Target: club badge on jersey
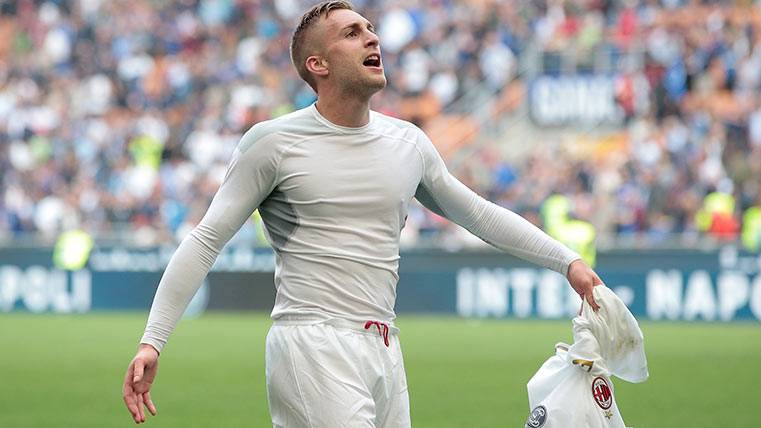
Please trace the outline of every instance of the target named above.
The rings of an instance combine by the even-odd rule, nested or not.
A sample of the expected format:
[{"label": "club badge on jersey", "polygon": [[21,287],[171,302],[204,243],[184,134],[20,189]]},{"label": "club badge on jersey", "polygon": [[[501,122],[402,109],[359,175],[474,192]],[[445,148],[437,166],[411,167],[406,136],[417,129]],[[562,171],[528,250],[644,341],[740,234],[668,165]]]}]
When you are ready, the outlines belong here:
[{"label": "club badge on jersey", "polygon": [[528,383],[529,406],[531,410],[524,428],[626,428],[616,403],[613,384],[611,380],[612,375],[633,383],[643,382],[648,376],[643,337],[636,320],[618,297],[603,284],[594,288],[595,299],[602,308],[595,313],[585,301],[580,315],[573,320],[574,345],[559,343],[555,346],[555,354],[546,361]]}]

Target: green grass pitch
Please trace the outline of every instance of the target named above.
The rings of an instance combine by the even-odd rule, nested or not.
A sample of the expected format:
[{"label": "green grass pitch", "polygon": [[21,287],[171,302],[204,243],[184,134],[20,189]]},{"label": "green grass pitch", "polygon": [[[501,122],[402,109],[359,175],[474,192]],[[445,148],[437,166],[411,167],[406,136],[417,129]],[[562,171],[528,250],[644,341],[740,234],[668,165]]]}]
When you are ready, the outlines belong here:
[{"label": "green grass pitch", "polygon": [[[13,314],[0,315],[0,427],[127,427],[133,424],[121,401],[121,384],[124,371],[134,351],[147,314],[92,314],[76,316]],[[472,321],[455,318],[401,316],[399,321],[411,396],[413,427],[421,428],[522,427],[528,412],[525,383],[552,352],[556,341],[570,341],[570,322],[499,320]],[[635,427],[756,427],[761,416],[761,326],[756,323],[726,325],[714,324],[643,323],[651,377],[646,383],[634,385],[615,380],[617,402],[628,425]],[[264,338],[271,321],[263,314],[208,314],[196,320],[184,320],[165,349],[153,395],[160,415],[148,421],[150,427],[269,427],[264,380],[263,359]]]}]

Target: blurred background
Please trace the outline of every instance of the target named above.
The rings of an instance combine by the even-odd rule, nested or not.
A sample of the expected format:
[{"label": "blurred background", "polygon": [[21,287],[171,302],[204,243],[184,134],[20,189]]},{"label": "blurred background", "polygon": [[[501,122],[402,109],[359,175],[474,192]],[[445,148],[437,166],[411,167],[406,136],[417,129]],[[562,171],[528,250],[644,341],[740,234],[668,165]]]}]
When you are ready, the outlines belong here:
[{"label": "blurred background", "polygon": [[[541,206],[553,193],[567,197],[571,217],[592,223],[603,246],[691,246],[703,240],[737,242],[744,228],[752,228],[746,246],[759,248],[758,220],[747,210],[761,206],[761,9],[752,1],[501,1],[356,1],[354,5],[378,26],[389,87],[374,98],[375,110],[414,122],[427,131],[460,179],[484,196],[545,226]],[[253,124],[307,106],[315,100],[313,92],[296,76],[288,54],[289,35],[309,1],[183,0],[179,1],[5,0],[0,7],[0,241],[52,243],[61,232],[81,227],[95,238],[148,246],[180,239],[200,219],[219,184],[232,150],[242,134]],[[405,246],[467,245],[468,239],[430,212],[414,208],[405,229]]]},{"label": "blurred background", "polygon": [[[417,124],[429,134],[455,175],[484,197],[519,213],[580,253],[645,323],[646,338],[666,345],[650,349],[651,362],[667,371],[680,364],[682,377],[621,390],[653,409],[631,408],[637,426],[752,426],[755,422],[742,397],[720,396],[721,377],[685,391],[676,386],[692,373],[714,370],[691,358],[706,351],[697,344],[725,338],[721,362],[750,370],[747,386],[761,381],[752,359],[761,349],[761,135],[761,0],[496,0],[356,1],[352,4],[377,26],[389,86],[373,98],[373,109]],[[39,340],[39,350],[65,336],[80,343],[118,338],[116,357],[128,363],[161,273],[177,244],[201,218],[220,183],[238,138],[254,124],[312,104],[316,96],[293,70],[288,51],[291,33],[304,10],[316,2],[299,0],[0,0],[0,343],[31,340],[10,332],[27,331]],[[533,336],[546,338],[502,395],[514,396],[508,419],[520,427],[527,413],[522,387],[560,339],[570,340],[570,320],[579,304],[561,277],[493,250],[460,228],[413,203],[403,234],[397,309],[414,337],[418,328],[502,319],[518,344]],[[261,326],[272,305],[274,258],[256,212],[223,252],[188,314],[244,312]],[[434,400],[421,406],[415,426],[501,426],[502,418],[457,422],[458,406]],[[30,350],[25,364],[2,361],[21,385],[29,374],[57,364]],[[9,426],[50,426],[40,410],[36,424],[26,412],[1,412]],[[690,413],[695,391],[733,414]],[[421,372],[438,358],[418,347],[407,360]],[[421,395],[446,390],[440,377],[418,382]],[[515,367],[508,350],[478,364]],[[101,324],[114,326],[95,340],[75,335]],[[93,358],[90,351],[70,356],[72,374],[79,358]],[[73,426],[108,426],[84,417]],[[89,314],[66,319],[30,314]],[[488,377],[470,391],[491,391]],[[69,324],[68,334],[54,329]]]}]

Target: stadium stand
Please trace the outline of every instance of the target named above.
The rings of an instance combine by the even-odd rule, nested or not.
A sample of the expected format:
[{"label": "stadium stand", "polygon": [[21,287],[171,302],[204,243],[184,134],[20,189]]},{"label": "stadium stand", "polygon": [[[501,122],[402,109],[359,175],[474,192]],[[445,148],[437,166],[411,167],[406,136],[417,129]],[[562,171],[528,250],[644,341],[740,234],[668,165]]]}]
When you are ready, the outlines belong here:
[{"label": "stadium stand", "polygon": [[[761,199],[761,2],[676,0],[462,1],[358,1],[353,3],[378,25],[390,86],[373,101],[377,111],[411,120],[428,131],[460,179],[483,195],[541,224],[540,205],[553,193],[571,198],[573,217],[593,223],[601,240],[635,245],[692,244],[707,237],[720,242],[739,239],[744,214]],[[127,238],[142,246],[181,238],[201,217],[224,173],[226,163],[239,137],[252,124],[310,104],[315,96],[293,71],[287,51],[291,29],[307,1],[203,0],[109,2],[97,0],[19,0],[0,3],[0,239],[54,241],[60,232],[82,227],[99,239]],[[614,109],[608,118],[567,117],[555,124],[538,96],[543,76],[561,83],[569,76],[609,79]],[[406,245],[462,246],[470,243],[456,228],[419,207],[413,207],[403,239]],[[256,239],[253,221],[239,239]],[[720,211],[712,211],[710,199],[725,200]],[[578,100],[597,101],[594,94]]]}]

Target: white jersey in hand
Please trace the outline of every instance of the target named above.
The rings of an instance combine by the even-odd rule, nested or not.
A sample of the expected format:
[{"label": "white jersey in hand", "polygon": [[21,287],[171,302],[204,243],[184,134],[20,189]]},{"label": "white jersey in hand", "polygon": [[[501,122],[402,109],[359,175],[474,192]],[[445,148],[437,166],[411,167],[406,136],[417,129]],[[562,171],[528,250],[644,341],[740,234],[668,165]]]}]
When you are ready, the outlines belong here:
[{"label": "white jersey in hand", "polygon": [[609,289],[602,284],[594,288],[594,298],[600,306],[600,311],[594,312],[585,300],[581,314],[573,320],[574,345],[556,344],[556,353],[546,361],[528,383],[527,387],[531,412],[525,426],[529,428],[626,428],[617,406],[611,376],[615,376],[630,382],[641,382],[647,379],[648,373],[642,333],[635,319],[620,299]]}]

